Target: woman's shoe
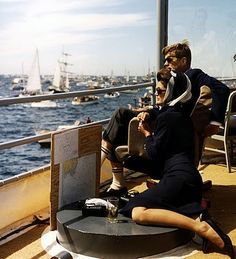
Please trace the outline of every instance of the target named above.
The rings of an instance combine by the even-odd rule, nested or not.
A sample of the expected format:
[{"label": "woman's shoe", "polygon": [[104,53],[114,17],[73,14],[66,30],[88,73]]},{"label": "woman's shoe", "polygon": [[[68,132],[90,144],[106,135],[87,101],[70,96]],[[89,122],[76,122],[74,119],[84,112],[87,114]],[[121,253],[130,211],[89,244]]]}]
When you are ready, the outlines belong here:
[{"label": "woman's shoe", "polygon": [[[223,240],[224,244],[223,250],[226,254],[230,256],[231,259],[235,259],[234,249],[232,244],[231,240],[228,235],[226,235],[212,219],[208,213],[206,212],[204,215],[204,211],[201,217],[201,221],[204,221],[208,223],[215,231],[220,237]],[[207,251],[208,241],[207,239],[203,239],[202,248],[202,250],[205,254]]]},{"label": "woman's shoe", "polygon": [[211,219],[211,217],[206,208],[200,215],[199,218],[200,216],[200,221],[208,221],[206,220]]}]

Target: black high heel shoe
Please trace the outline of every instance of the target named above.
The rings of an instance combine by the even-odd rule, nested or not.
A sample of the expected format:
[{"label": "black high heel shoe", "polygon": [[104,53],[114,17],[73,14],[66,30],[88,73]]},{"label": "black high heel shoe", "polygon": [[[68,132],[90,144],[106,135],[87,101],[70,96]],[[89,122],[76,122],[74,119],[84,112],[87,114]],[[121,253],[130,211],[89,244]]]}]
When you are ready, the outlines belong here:
[{"label": "black high heel shoe", "polygon": [[[235,259],[234,249],[232,244],[231,240],[228,235],[225,234],[213,220],[207,212],[206,212],[201,215],[201,221],[204,221],[208,223],[215,231],[220,237],[223,240],[224,244],[224,245],[223,249],[222,249],[225,254],[229,255],[231,259]],[[207,239],[203,239],[202,247],[202,251],[205,253],[207,252],[208,242],[208,240]]]}]

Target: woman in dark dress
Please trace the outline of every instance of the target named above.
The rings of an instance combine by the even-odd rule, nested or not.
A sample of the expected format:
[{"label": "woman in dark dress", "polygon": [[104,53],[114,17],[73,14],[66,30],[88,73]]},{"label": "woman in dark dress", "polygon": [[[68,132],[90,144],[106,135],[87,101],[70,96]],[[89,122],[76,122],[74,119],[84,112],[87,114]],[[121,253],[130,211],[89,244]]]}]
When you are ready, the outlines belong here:
[{"label": "woman in dark dress", "polygon": [[[163,107],[159,110],[154,109],[150,112],[144,112],[137,115],[140,120],[139,127],[139,131],[145,135],[145,146],[149,159],[144,167],[151,177],[160,180],[158,184],[131,199],[121,211],[121,213],[132,218],[136,222],[140,224],[163,225],[172,226],[187,229],[195,232],[206,240],[210,241],[220,248],[224,248],[230,250],[231,255],[233,255],[232,245],[228,236],[214,226],[212,222],[206,219],[203,221],[197,221],[189,216],[198,215],[203,211],[200,203],[202,198],[202,180],[200,175],[193,163],[193,131],[191,119],[182,112],[181,105],[191,98],[191,84],[188,78],[185,74],[171,72],[167,69],[162,69],[157,75],[157,104]],[[155,119],[155,125],[154,130],[150,130],[150,120]],[[135,163],[136,167],[139,164]]]}]

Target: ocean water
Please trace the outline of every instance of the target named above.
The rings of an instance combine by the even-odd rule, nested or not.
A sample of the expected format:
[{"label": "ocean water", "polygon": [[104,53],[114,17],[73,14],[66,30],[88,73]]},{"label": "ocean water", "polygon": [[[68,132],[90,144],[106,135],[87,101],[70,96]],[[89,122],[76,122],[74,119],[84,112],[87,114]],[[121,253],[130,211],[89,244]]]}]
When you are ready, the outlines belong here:
[{"label": "ocean water", "polygon": [[[75,106],[71,104],[72,99],[57,100],[57,107],[53,108],[42,108],[32,107],[22,104],[4,106],[0,107],[0,143],[34,135],[36,131],[44,129],[55,130],[60,125],[66,125],[73,124],[77,119],[84,123],[88,117],[94,121],[109,118],[111,115],[117,108],[122,106],[127,107],[128,103],[134,106],[139,97],[143,96],[145,89],[140,89],[139,93],[133,94],[121,93],[119,98],[106,99],[101,95],[98,103],[96,103],[80,106]],[[33,143],[9,149],[0,150],[0,180],[2,180],[38,167],[50,163],[50,148],[43,148],[37,143]],[[0,86],[2,98],[16,96],[19,92],[11,90],[11,84],[12,78],[6,78],[0,75]],[[71,90],[74,91],[80,90],[74,86]]]}]

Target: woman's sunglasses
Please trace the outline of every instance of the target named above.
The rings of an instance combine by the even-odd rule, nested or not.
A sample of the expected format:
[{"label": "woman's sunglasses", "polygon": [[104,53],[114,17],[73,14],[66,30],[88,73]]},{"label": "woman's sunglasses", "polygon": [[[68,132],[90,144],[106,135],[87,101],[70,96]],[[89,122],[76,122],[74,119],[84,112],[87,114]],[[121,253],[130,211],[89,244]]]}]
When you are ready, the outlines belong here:
[{"label": "woman's sunglasses", "polygon": [[162,89],[158,87],[157,86],[155,94],[158,95],[162,94],[163,93],[167,91],[164,89]]}]

